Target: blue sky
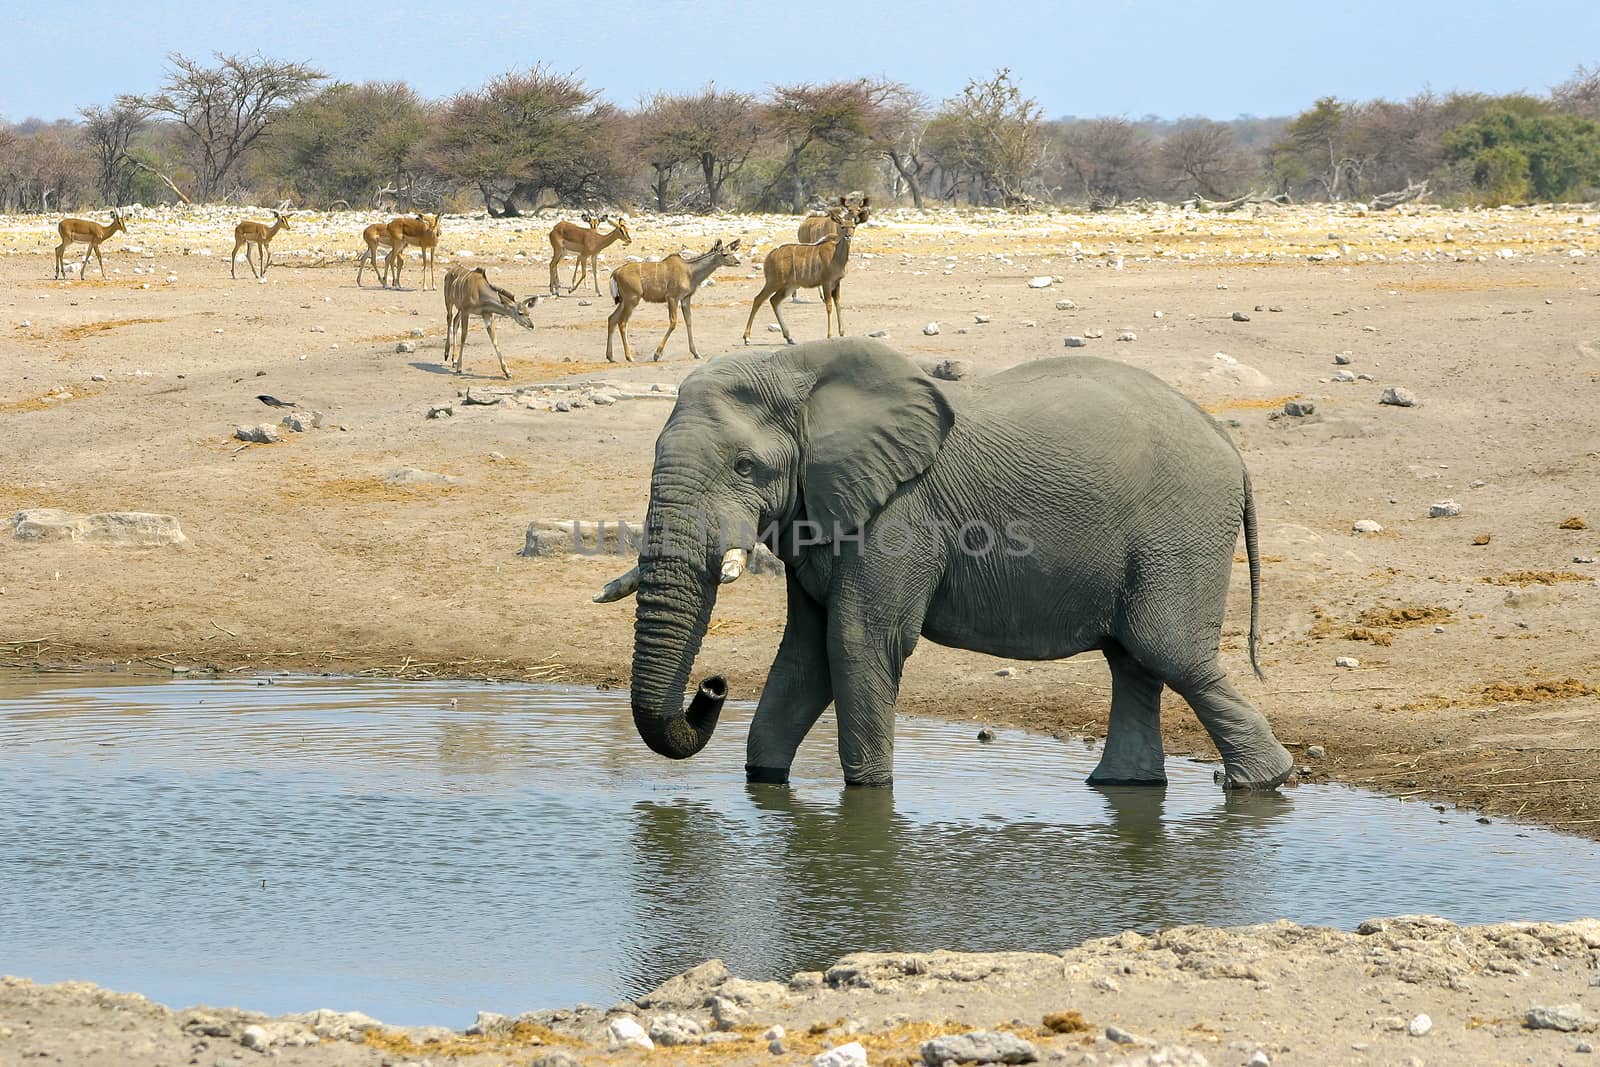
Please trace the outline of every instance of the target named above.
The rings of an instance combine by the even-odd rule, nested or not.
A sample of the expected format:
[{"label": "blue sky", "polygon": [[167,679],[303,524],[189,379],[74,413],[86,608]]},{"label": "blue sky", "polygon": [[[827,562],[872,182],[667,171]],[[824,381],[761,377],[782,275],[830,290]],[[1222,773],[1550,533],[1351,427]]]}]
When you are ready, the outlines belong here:
[{"label": "blue sky", "polygon": [[[956,92],[968,77],[1005,65],[1050,115],[1292,115],[1319,96],[1404,98],[1423,88],[1543,92],[1581,63],[1600,64],[1600,0],[1500,3],[1471,0],[1348,0],[1332,3],[1105,0],[1083,3],[1007,0],[981,5],[921,0],[867,1],[829,6],[798,3],[667,0],[607,3],[432,0],[429,4],[284,0],[269,5],[148,0],[65,0],[57,5],[19,4],[10,19],[7,62],[0,76],[0,118],[69,117],[79,106],[109,102],[120,92],[154,89],[167,52],[257,51],[283,59],[306,59],[344,81],[404,78],[428,96],[446,96],[502,72],[541,62],[578,73],[613,101],[628,105],[653,89],[686,90],[711,82],[756,92],[774,83],[885,75],[918,87],[935,101]],[[64,26],[78,26],[70,54],[60,50]]]}]

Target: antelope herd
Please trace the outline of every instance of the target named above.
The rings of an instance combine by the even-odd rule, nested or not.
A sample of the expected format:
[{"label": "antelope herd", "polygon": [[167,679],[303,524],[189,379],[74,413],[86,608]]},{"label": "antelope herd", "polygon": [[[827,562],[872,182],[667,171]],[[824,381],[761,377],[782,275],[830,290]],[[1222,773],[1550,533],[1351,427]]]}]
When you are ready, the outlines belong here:
[{"label": "antelope herd", "polygon": [[[764,285],[752,304],[742,340],[749,345],[751,327],[762,302],[769,300],[787,344],[795,344],[779,305],[799,289],[817,287],[823,299],[828,336],[844,335],[839,296],[855,230],[868,220],[868,198],[852,196],[801,222],[798,242],[775,246],[763,260]],[[639,302],[666,304],[669,324],[651,359],[659,361],[682,313],[692,359],[701,358],[694,339],[690,301],[697,290],[722,266],[740,266],[739,239],[718,241],[701,254],[674,253],[654,262],[630,261],[613,270],[610,281],[613,308],[607,322],[606,360],[614,363],[613,334],[621,335],[624,361],[634,361],[626,330]],[[530,330],[534,326],[528,314],[540,297],[521,298],[489,281],[486,267],[470,268],[457,264],[448,269],[443,288],[446,317],[444,364],[459,373],[471,315],[480,316],[505,378],[511,378],[496,337],[494,319],[503,316]],[[406,249],[415,248],[421,253],[422,288],[438,289],[435,262],[442,215],[417,213],[366,226],[361,236],[364,248],[358,258],[356,285],[361,288],[365,270],[370,264],[384,289],[399,288]],[[591,275],[598,296],[598,254],[614,243],[632,244],[632,235],[623,216],[584,214],[584,225],[561,220],[550,231],[549,293],[562,296],[557,269],[568,254],[577,257],[567,295]],[[272,260],[270,244],[279,232],[290,228],[287,202],[271,212],[273,222],[242,221],[234,229],[235,243],[229,257],[230,276],[236,278],[237,257],[242,248],[253,276],[263,281]],[[117,232],[127,232],[127,219],[115,208],[109,226],[78,218],[63,219],[57,227],[61,241],[55,250],[55,279],[69,277],[64,254],[74,243],[88,245],[78,272],[81,281],[92,253],[106,279],[100,244]]]}]

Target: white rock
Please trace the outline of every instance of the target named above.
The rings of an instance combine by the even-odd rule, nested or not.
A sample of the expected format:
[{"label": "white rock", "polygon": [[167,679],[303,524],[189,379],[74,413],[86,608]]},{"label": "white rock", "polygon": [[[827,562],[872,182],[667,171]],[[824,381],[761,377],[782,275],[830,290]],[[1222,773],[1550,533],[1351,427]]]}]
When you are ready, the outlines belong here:
[{"label": "white rock", "polygon": [[1132,342],[1137,340],[1137,334],[1133,331],[1123,331],[1118,334],[1116,340],[1122,342]]},{"label": "white rock", "polygon": [[1342,369],[1334,372],[1331,379],[1336,382],[1355,382],[1357,378],[1355,373],[1348,370]]},{"label": "white rock", "polygon": [[612,1052],[630,1048],[649,1050],[654,1049],[654,1043],[641,1024],[631,1017],[623,1016],[611,1021],[606,1030],[608,1050]]},{"label": "white rock", "polygon": [[1565,1032],[1573,1032],[1587,1025],[1588,1021],[1580,1005],[1574,1003],[1548,1006],[1532,1006],[1525,1012],[1524,1025],[1531,1029],[1547,1029]]},{"label": "white rock", "polygon": [[1402,388],[1392,386],[1385,389],[1380,399],[1381,404],[1394,406],[1409,407],[1417,406],[1418,402],[1414,394]]},{"label": "white rock", "polygon": [[1335,658],[1335,666],[1342,668],[1353,669],[1360,667],[1360,660],[1354,657],[1344,656],[1340,656]]},{"label": "white rock", "polygon": [[936,322],[928,322],[922,329],[923,334],[929,336],[934,336],[940,334],[940,325]]},{"label": "white rock", "polygon": [[1373,534],[1380,533],[1383,529],[1381,525],[1375,521],[1368,519],[1362,519],[1353,523],[1352,529],[1355,534]]},{"label": "white rock", "polygon": [[397,343],[395,351],[401,354],[408,354],[417,352],[416,346],[413,342],[407,341]]},{"label": "white rock", "polygon": [[689,1016],[670,1013],[651,1019],[647,1036],[656,1044],[662,1046],[700,1045],[705,1028],[695,1019]]},{"label": "white rock", "polygon": [[1248,1067],[1271,1067],[1271,1059],[1264,1050],[1256,1049],[1248,1061]]},{"label": "white rock", "polygon": [[1111,1025],[1106,1028],[1105,1035],[1108,1040],[1114,1043],[1128,1045],[1145,1043],[1141,1038],[1115,1025]]},{"label": "white rock", "polygon": [[245,1027],[240,1036],[240,1043],[246,1048],[260,1052],[265,1052],[269,1045],[269,1039],[266,1030],[258,1025],[250,1025]]},{"label": "white rock", "polygon": [[1055,302],[1055,306],[1056,310],[1073,310],[1077,308],[1075,302],[1069,299],[1062,299]]},{"label": "white rock", "polygon": [[1049,276],[1038,276],[1029,280],[1028,287],[1036,289],[1041,289],[1049,287],[1053,284],[1054,279]]},{"label": "white rock", "polygon": [[1426,1035],[1432,1028],[1433,1024],[1431,1019],[1425,1012],[1411,1019],[1407,1025],[1407,1032],[1414,1037],[1420,1037]]},{"label": "white rock", "polygon": [[991,316],[984,314],[975,314],[974,319],[977,324],[986,324],[991,322]]},{"label": "white rock", "polygon": [[1430,504],[1429,513],[1430,518],[1459,516],[1461,510],[1460,505],[1454,499],[1446,499]]},{"label": "white rock", "polygon": [[252,427],[236,426],[233,435],[237,440],[255,443],[277,443],[280,439],[275,427],[270,424],[261,424]]},{"label": "white rock", "polygon": [[868,1062],[866,1050],[859,1042],[851,1042],[818,1054],[812,1058],[812,1067],[867,1067]]},{"label": "white rock", "polygon": [[1003,1031],[974,1031],[962,1034],[938,1037],[924,1042],[920,1048],[922,1061],[930,1067],[942,1067],[948,1063],[1011,1064],[1032,1063],[1038,1060],[1038,1050],[1033,1044],[1011,1033]]},{"label": "white rock", "polygon": [[1064,341],[1065,347],[1072,348],[1080,348],[1086,346],[1086,340],[1080,336],[1067,336]]}]

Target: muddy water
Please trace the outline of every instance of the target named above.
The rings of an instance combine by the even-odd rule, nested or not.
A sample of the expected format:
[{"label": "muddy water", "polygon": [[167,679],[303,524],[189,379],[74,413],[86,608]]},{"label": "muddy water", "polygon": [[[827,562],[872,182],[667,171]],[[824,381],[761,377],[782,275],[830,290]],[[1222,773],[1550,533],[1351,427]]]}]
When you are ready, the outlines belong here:
[{"label": "muddy water", "polygon": [[826,720],[804,748],[791,789],[742,783],[744,708],[730,707],[718,736],[698,759],[675,764],[650,755],[634,738],[624,694],[560,688],[312,679],[156,681],[118,677],[0,676],[0,971],[45,980],[84,978],[177,1004],[234,1004],[276,1012],[325,1007],[363,1010],[391,1022],[463,1025],[477,1008],[510,1012],[589,1001],[603,1006],[712,955],[746,976],[782,977],[854,950],[1056,948],[1129,927],[1291,920],[1349,926],[1370,915],[1426,911],[1460,921],[1563,919],[1600,913],[1600,848],[1593,843],[1335,787],[1306,787],[1266,796],[1223,795],[1204,764],[1173,762],[1169,789],[1090,790],[1081,783],[1096,757],[1088,745],[1011,732],[979,745],[972,726],[901,720],[895,791],[843,791]]}]

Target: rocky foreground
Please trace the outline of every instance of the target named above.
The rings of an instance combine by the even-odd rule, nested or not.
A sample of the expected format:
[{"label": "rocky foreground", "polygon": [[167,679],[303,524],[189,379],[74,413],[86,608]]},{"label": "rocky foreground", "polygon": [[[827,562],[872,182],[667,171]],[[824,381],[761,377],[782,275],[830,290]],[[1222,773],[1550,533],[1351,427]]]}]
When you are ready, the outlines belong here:
[{"label": "rocky foreground", "polygon": [[483,1013],[469,1030],[388,1027],[361,1014],[324,1011],[274,1018],[235,1009],[170,1009],[133,994],[108,992],[85,982],[41,986],[17,977],[0,980],[0,1064],[44,1060],[87,1065],[227,1064],[267,1057],[288,1065],[507,1063],[548,1067],[602,1063],[815,1064],[819,1067],[964,1062],[1160,1065],[1585,1063],[1600,1036],[1600,921],[1462,927],[1430,916],[1370,920],[1353,933],[1286,923],[1230,929],[1178,927],[1149,936],[1128,932],[1064,952],[855,954],[822,972],[801,972],[785,983],[741,980],[714,959],[672,979],[640,998],[611,1007],[537,1011],[515,1018]]}]

